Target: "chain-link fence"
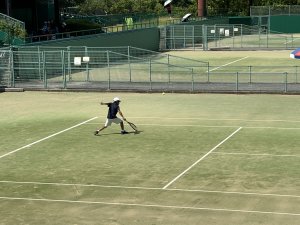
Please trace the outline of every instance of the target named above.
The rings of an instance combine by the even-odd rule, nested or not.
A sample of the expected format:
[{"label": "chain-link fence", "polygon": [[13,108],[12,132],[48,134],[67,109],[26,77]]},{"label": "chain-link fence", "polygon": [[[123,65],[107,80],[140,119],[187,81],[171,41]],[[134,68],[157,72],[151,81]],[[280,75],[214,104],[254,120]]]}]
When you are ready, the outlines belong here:
[{"label": "chain-link fence", "polygon": [[241,24],[219,24],[217,25],[179,25],[167,26],[161,29],[161,33],[160,50],[167,50],[189,49],[194,50],[207,50],[217,48],[228,48],[237,49],[241,48],[248,49],[260,49],[264,48],[273,49],[293,49],[300,45],[300,34],[286,34],[275,32],[271,32],[263,27],[259,26],[249,26]]},{"label": "chain-link fence", "polygon": [[300,67],[296,66],[229,66],[224,67],[210,66],[208,62],[199,61],[130,47],[124,47],[107,49],[80,47],[57,48],[35,47],[22,47],[9,50],[2,50],[0,56],[0,81],[2,86],[20,88],[27,90],[43,90],[47,89],[66,90],[106,90],[141,91],[145,92],[154,91],[183,92],[261,92],[284,93],[300,93]]},{"label": "chain-link fence", "polygon": [[0,52],[0,87],[3,86],[12,86],[14,85],[10,82],[12,81],[11,79],[12,73],[11,69],[12,61],[11,63],[12,58],[11,55],[11,51],[7,50],[3,50],[1,51]]},{"label": "chain-link fence", "polygon": [[276,6],[251,6],[250,9],[250,15],[251,17],[256,16],[262,16],[281,15],[300,15],[300,5],[280,5]]},{"label": "chain-link fence", "polygon": [[[102,89],[108,90],[117,89],[133,89],[152,90],[162,88],[169,88],[169,83],[191,82],[194,75],[193,62],[195,67],[205,67],[203,71],[208,68],[206,64],[202,62],[198,66],[196,60],[188,65],[179,65],[178,61],[184,60],[184,58],[174,57],[145,50],[127,47],[112,48],[114,51],[99,48],[73,47],[63,48],[21,47],[5,52],[11,54],[12,68],[10,75],[2,75],[1,79],[5,85],[11,87],[34,88],[40,88],[44,89],[53,88],[58,88],[63,89],[67,88]],[[5,65],[0,68],[8,70]],[[192,90],[192,83],[189,88]]]}]

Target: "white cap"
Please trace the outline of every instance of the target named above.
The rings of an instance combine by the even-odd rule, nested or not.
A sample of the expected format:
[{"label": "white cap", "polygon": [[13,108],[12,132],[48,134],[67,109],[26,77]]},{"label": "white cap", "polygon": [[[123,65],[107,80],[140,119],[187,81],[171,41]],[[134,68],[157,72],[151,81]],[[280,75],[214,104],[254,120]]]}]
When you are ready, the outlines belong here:
[{"label": "white cap", "polygon": [[117,101],[121,102],[119,98],[117,97],[116,96],[113,100],[113,102],[117,102]]}]

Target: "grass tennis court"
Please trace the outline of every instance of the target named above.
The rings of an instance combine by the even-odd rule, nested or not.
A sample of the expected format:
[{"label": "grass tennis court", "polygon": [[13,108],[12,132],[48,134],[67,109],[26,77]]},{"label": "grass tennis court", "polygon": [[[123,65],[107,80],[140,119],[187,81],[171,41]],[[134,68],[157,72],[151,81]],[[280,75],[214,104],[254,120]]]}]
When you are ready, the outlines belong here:
[{"label": "grass tennis court", "polygon": [[[230,224],[250,224],[295,225],[299,223],[300,215],[300,181],[299,174],[300,152],[300,133],[299,96],[289,95],[236,95],[214,94],[167,94],[103,93],[34,92],[14,93],[5,92],[0,94],[1,109],[0,114],[0,196],[1,224],[110,224],[135,225]],[[126,118],[135,123],[142,132],[135,134],[120,135],[118,125],[107,128],[100,136],[93,136],[93,131],[104,123],[107,111],[106,106],[100,106],[99,101],[109,101],[117,95],[122,99],[121,108]]]}]

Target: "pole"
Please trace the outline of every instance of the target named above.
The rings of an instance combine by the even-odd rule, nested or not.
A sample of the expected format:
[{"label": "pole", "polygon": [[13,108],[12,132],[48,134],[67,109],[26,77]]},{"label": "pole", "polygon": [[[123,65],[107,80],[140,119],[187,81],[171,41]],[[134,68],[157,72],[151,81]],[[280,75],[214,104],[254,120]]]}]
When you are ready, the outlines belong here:
[{"label": "pole", "polygon": [[6,2],[6,13],[9,17],[11,14],[11,0],[6,0],[5,4]]},{"label": "pole", "polygon": [[205,13],[204,14],[205,4],[205,0],[198,0],[198,17],[203,17]]}]

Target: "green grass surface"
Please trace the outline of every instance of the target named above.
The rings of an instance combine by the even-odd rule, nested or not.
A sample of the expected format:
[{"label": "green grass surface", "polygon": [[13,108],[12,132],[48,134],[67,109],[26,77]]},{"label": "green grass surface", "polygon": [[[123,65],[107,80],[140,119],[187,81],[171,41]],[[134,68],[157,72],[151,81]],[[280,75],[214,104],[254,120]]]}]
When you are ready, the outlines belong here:
[{"label": "green grass surface", "polygon": [[[172,94],[90,93],[36,92],[12,93],[0,93],[1,110],[0,115],[0,197],[1,224],[110,224],[135,225],[230,224],[248,224],[297,225],[300,218],[299,138],[300,132],[299,97],[291,95],[244,95],[202,94]],[[109,101],[117,95],[122,99],[121,108],[125,116],[140,128],[140,134],[119,135],[119,125],[113,125],[105,130],[98,136],[93,136],[93,131],[104,123],[107,110],[106,106],[100,106],[99,101]]]}]

